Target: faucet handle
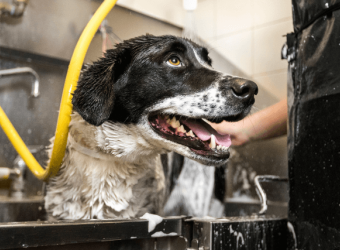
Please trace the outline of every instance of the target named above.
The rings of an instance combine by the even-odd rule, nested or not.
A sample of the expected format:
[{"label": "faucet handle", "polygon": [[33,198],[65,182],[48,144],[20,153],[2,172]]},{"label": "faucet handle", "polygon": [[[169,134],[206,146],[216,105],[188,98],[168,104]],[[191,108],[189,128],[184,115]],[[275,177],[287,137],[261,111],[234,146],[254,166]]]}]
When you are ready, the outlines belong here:
[{"label": "faucet handle", "polygon": [[6,180],[12,177],[16,176],[20,176],[21,173],[19,169],[16,168],[14,169],[9,168],[5,167],[0,167],[0,180]]},{"label": "faucet handle", "polygon": [[[16,198],[22,198],[26,196],[25,190],[25,186],[26,170],[27,169],[26,164],[19,154],[13,162],[14,166],[12,170],[16,173],[20,173],[16,175],[15,174],[16,178],[13,178],[13,180],[11,184],[10,192],[10,196]],[[44,145],[29,145],[28,148],[31,153],[36,153],[44,149]]]}]

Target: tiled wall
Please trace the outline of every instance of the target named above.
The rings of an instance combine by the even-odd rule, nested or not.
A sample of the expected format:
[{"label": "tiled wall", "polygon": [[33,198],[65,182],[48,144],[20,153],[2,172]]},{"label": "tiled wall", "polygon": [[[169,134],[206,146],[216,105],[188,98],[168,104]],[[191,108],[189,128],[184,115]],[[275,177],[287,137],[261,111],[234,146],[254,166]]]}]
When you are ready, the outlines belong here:
[{"label": "tiled wall", "polygon": [[[199,36],[235,65],[251,77],[263,88],[267,90],[279,99],[286,97],[287,67],[287,62],[280,59],[281,48],[285,41],[284,35],[293,31],[291,0],[198,0],[198,6],[196,10],[196,16],[197,32]],[[179,26],[183,25],[184,12],[182,8],[182,0],[175,0],[171,1],[167,0],[120,0],[118,3],[124,6],[166,21]]]},{"label": "tiled wall", "polygon": [[[291,0],[285,0],[200,0],[198,6],[197,13],[198,33],[203,39],[207,40],[210,45],[225,56],[229,60],[251,77],[259,84],[280,99],[286,97],[287,67],[287,62],[280,59],[281,48],[286,38],[282,36],[293,31],[292,19]],[[208,16],[205,12],[211,13]],[[212,20],[207,20],[211,17]]]}]

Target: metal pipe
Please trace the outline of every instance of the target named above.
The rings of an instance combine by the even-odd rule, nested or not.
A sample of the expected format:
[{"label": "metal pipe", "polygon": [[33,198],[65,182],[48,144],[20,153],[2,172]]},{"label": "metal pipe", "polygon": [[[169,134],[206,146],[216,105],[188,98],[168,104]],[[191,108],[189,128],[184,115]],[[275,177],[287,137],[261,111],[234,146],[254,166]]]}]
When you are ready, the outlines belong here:
[{"label": "metal pipe", "polygon": [[[2,180],[6,180],[10,178],[14,178],[15,177],[17,179],[21,176],[25,175],[23,174],[26,169],[26,165],[25,163],[19,155],[15,158],[14,163],[14,168],[0,167],[0,181]],[[44,149],[44,146],[42,145],[30,145],[29,147],[28,145],[28,150],[32,153],[36,153]]]},{"label": "metal pipe", "polygon": [[14,6],[10,5],[12,4],[0,2],[0,12],[1,16],[3,14],[9,14],[14,10]]},{"label": "metal pipe", "polygon": [[281,177],[272,175],[259,175],[255,177],[254,181],[256,189],[256,191],[260,199],[261,203],[261,210],[257,213],[260,215],[264,215],[267,211],[268,207],[267,202],[267,196],[260,183],[261,182],[288,182],[288,179],[286,178]]},{"label": "metal pipe", "polygon": [[31,73],[35,78],[34,83],[33,81],[31,95],[34,97],[38,97],[40,93],[39,92],[39,77],[37,73],[32,68],[28,67],[20,67],[22,68],[17,68],[0,70],[0,76],[16,75],[17,74]]},{"label": "metal pipe", "polygon": [[15,168],[14,169],[5,167],[0,167],[0,181],[9,179],[12,176],[16,176],[16,177],[20,176],[21,173],[19,169]]},{"label": "metal pipe", "polygon": [[28,2],[28,0],[17,0],[13,1],[13,4],[12,4],[0,2],[0,16],[3,15],[9,15],[15,17],[19,17],[23,15],[25,9]]}]

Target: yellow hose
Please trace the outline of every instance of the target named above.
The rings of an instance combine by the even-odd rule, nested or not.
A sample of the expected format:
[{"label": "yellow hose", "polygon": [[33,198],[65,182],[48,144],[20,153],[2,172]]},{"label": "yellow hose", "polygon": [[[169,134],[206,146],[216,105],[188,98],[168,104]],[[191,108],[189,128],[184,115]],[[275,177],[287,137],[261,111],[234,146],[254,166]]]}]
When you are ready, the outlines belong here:
[{"label": "yellow hose", "polygon": [[118,0],[105,0],[97,10],[83,31],[78,41],[72,56],[65,81],[61,102],[60,109],[56,131],[54,145],[50,162],[46,169],[46,170],[42,168],[28,149],[0,106],[0,125],[18,153],[26,163],[28,167],[37,178],[46,181],[48,178],[57,174],[62,163],[65,152],[67,141],[69,125],[71,118],[70,116],[73,108],[72,103],[72,94],[76,88],[80,73],[86,53],[91,42],[101,23],[115,5]]}]

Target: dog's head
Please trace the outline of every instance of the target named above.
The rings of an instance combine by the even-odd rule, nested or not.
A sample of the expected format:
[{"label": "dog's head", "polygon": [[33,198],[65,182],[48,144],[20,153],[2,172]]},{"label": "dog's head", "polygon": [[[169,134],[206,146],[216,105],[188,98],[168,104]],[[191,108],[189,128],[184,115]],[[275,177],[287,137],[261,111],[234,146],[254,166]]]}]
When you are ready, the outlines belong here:
[{"label": "dog's head", "polygon": [[135,125],[139,128],[140,135],[157,149],[162,148],[166,150],[173,151],[206,164],[213,165],[223,164],[229,156],[228,148],[231,143],[229,135],[222,136],[215,131],[204,119],[212,122],[235,121],[242,119],[249,113],[257,91],[257,85],[251,81],[221,73],[212,68],[207,49],[196,44],[186,39],[172,36],[157,36],[147,35],[125,41],[112,50],[108,50],[105,56],[83,71],[73,98],[74,109],[90,124],[98,126],[106,122]]}]

